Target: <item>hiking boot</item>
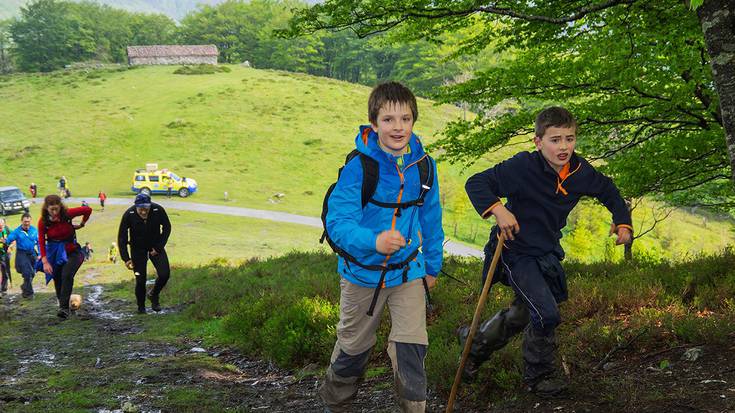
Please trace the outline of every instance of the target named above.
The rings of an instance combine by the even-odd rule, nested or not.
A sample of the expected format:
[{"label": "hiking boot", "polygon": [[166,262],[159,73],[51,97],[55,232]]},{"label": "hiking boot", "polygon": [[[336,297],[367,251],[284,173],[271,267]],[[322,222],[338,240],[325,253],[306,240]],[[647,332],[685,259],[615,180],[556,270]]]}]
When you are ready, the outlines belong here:
[{"label": "hiking boot", "polygon": [[70,314],[71,314],[69,309],[63,309],[63,308],[58,310],[57,315],[60,319],[65,319],[69,318]]},{"label": "hiking boot", "polygon": [[151,306],[152,310],[156,312],[160,312],[161,311],[161,307],[159,301],[159,297],[158,295],[148,294],[148,298],[149,298],[151,302]]},{"label": "hiking boot", "polygon": [[472,357],[468,357],[463,368],[462,373],[462,381],[466,383],[472,382],[476,380],[480,368],[482,364],[481,362],[476,362]]},{"label": "hiking boot", "polygon": [[532,393],[542,398],[552,398],[557,397],[567,390],[568,384],[566,380],[556,376],[547,376],[529,385],[528,386],[528,390]]},{"label": "hiking boot", "polygon": [[[471,382],[476,380],[479,370],[482,364],[481,360],[480,362],[476,361],[472,356],[470,353],[464,365],[462,373],[462,380],[465,382]],[[461,349],[464,351],[464,348],[469,331],[470,327],[468,326],[462,326],[457,329],[456,332]]]}]

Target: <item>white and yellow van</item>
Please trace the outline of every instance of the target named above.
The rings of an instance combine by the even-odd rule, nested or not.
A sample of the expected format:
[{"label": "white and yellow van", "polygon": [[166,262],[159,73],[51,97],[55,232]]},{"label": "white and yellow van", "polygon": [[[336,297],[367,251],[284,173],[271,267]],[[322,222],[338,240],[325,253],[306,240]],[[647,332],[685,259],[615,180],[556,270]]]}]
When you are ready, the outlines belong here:
[{"label": "white and yellow van", "polygon": [[181,197],[187,197],[196,192],[198,188],[197,183],[194,179],[186,177],[180,177],[174,173],[166,169],[158,169],[154,170],[142,169],[137,169],[133,178],[133,183],[131,188],[134,193],[157,194],[168,194],[170,186],[172,195],[176,194]]}]

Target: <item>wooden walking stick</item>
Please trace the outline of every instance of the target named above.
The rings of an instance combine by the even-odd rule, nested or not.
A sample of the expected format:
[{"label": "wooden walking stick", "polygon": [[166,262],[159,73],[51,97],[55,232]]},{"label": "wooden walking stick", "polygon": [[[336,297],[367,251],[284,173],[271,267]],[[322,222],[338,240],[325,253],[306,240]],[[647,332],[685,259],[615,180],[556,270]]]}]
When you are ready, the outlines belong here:
[{"label": "wooden walking stick", "polygon": [[498,242],[488,272],[486,275],[481,295],[478,302],[468,334],[463,351],[460,362],[450,394],[446,410],[446,413],[451,413],[453,410],[454,403],[461,379],[463,369],[469,355],[473,340],[475,334],[479,323],[482,311],[486,302],[490,287],[492,283],[493,276],[502,251],[504,240],[503,235],[499,235]]}]

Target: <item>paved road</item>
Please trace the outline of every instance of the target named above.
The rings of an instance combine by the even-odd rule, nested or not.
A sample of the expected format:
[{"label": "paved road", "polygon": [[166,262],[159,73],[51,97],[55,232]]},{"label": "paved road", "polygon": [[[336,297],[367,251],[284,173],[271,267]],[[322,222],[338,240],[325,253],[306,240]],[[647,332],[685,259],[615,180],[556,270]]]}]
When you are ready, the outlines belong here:
[{"label": "paved road", "polygon": [[[322,228],[322,223],[320,218],[311,217],[281,212],[246,208],[176,201],[158,198],[154,201],[168,209],[174,209],[245,217],[275,221],[309,226],[318,228]],[[484,257],[481,250],[468,246],[450,240],[445,244],[444,248],[449,254],[468,257]],[[132,200],[124,198],[109,198],[105,201],[107,205],[123,205],[127,206],[132,205]],[[80,203],[83,198],[69,198],[67,201],[74,203]],[[96,198],[93,203],[93,205],[97,204]],[[92,201],[88,198],[84,198],[89,202]]]}]

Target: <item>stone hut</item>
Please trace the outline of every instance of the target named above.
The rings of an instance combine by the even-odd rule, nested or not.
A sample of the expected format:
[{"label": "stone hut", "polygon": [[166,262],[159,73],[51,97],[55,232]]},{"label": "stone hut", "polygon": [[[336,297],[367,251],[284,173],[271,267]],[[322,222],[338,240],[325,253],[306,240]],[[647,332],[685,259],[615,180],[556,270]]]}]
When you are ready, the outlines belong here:
[{"label": "stone hut", "polygon": [[129,65],[164,65],[187,64],[208,64],[217,65],[218,51],[216,45],[154,45],[150,46],[127,46],[128,62]]}]

